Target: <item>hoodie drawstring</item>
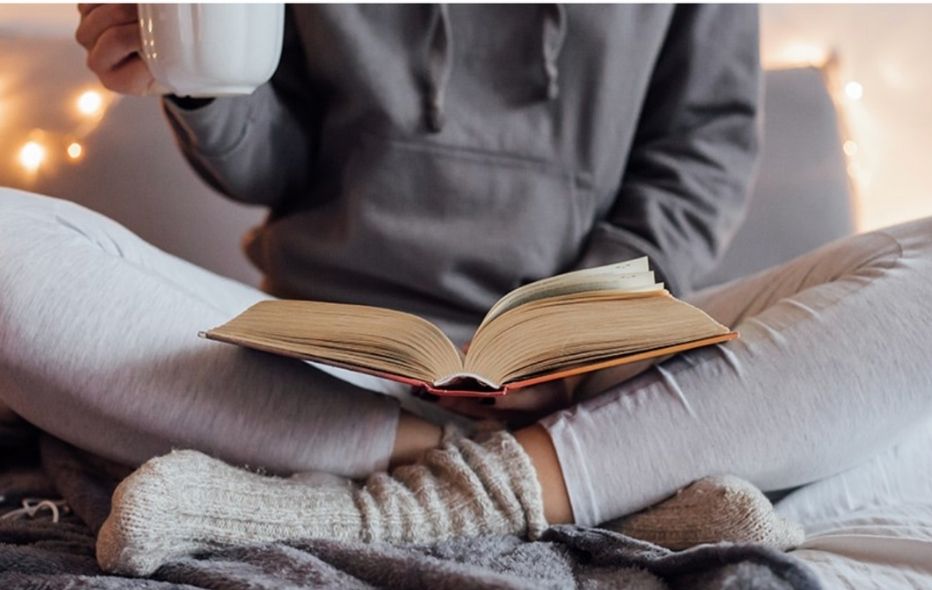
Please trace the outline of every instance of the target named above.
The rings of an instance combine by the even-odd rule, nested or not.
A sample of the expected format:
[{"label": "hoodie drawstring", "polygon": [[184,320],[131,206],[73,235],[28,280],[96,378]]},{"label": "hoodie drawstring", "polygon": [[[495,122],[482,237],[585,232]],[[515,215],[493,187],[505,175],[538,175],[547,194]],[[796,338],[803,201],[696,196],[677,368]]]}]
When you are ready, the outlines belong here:
[{"label": "hoodie drawstring", "polygon": [[[444,4],[432,5],[432,12],[427,51],[429,80],[428,95],[426,99],[426,120],[428,129],[433,133],[439,133],[443,128],[446,117],[444,107],[445,94],[451,78],[454,58],[454,43],[448,5]],[[555,100],[559,95],[559,74],[558,61],[566,35],[566,11],[564,6],[559,3],[545,6],[542,27],[542,55],[544,72],[546,76],[545,96],[547,100]]]},{"label": "hoodie drawstring", "polygon": [[565,7],[561,4],[549,4],[544,9],[544,14],[542,36],[542,52],[544,69],[547,79],[546,96],[548,100],[555,100],[559,94],[559,78],[558,59],[564,42],[566,31],[566,16]]},{"label": "hoodie drawstring", "polygon": [[444,104],[445,92],[451,76],[453,61],[453,41],[448,6],[444,4],[434,5],[428,48],[429,92],[427,99],[427,122],[429,130],[434,133],[440,132],[445,122]]}]

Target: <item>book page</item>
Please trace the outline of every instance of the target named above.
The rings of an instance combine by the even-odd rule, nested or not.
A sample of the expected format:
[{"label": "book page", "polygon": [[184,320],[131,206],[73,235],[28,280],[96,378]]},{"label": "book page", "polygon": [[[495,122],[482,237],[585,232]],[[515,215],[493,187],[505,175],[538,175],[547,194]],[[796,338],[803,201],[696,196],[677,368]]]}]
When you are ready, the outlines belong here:
[{"label": "book page", "polygon": [[625,291],[638,292],[659,291],[663,289],[663,284],[654,283],[654,274],[649,268],[647,256],[632,260],[588,269],[569,272],[529,283],[509,293],[497,302],[489,311],[482,322],[480,328],[504,313],[522,305],[542,299],[576,293],[606,291]]},{"label": "book page", "polygon": [[697,308],[678,300],[662,290],[645,293],[614,291],[575,294],[532,301],[503,313],[478,331],[466,356],[464,371],[485,375],[492,383],[504,384],[537,375],[664,347],[731,333],[728,329]]},{"label": "book page", "polygon": [[418,316],[398,311],[368,306],[307,301],[270,300],[257,303],[227,323],[204,333],[205,337],[261,350],[300,358],[334,363],[338,366],[355,366],[372,371],[389,373],[431,383],[441,376],[462,370],[462,354],[440,329]]}]

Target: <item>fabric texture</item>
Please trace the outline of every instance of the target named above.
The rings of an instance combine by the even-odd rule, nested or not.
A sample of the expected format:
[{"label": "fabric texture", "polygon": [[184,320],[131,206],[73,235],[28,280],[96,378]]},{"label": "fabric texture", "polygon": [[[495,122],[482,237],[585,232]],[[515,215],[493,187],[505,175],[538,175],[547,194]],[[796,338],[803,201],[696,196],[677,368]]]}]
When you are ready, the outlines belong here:
[{"label": "fabric texture", "polygon": [[641,512],[604,525],[609,529],[674,550],[686,549],[702,544],[724,542],[761,544],[786,550],[797,547],[803,542],[805,534],[801,525],[783,518],[776,514],[771,503],[762,492],[747,482],[733,476],[715,476],[702,479],[677,492],[674,496]]},{"label": "fabric texture", "polygon": [[[783,266],[697,296],[693,301],[724,323],[738,326],[740,341],[679,356],[617,386],[610,371],[592,378],[604,382],[601,393],[544,421],[558,452],[577,524],[592,525],[646,508],[705,475],[732,473],[771,493],[809,483],[857,465],[892,444],[930,414],[930,377],[924,363],[903,361],[926,347],[928,310],[922,303],[928,280],[930,221],[924,220],[841,241]],[[234,464],[266,467],[273,472],[326,471],[349,476],[366,475],[383,467],[391,450],[398,409],[395,401],[362,390],[296,362],[196,339],[195,332],[229,316],[215,307],[228,299],[246,302],[254,291],[191,267],[150,247],[118,225],[73,204],[5,190],[0,197],[1,282],[5,296],[0,306],[0,392],[5,405],[44,430],[109,459],[136,464],[178,447],[198,449]],[[854,342],[886,342],[868,356]],[[44,324],[57,325],[56,338],[42,338]],[[620,449],[637,449],[618,462]]]},{"label": "fabric texture", "polygon": [[[504,431],[482,433],[476,443],[455,430],[447,435],[442,449],[431,450],[417,464],[398,467],[390,473],[372,474],[362,485],[321,473],[297,474],[287,479],[266,476],[232,466],[195,451],[178,451],[149,461],[120,483],[113,496],[111,512],[100,531],[97,543],[98,561],[106,572],[148,576],[166,562],[213,548],[312,538],[362,542],[417,543],[494,534],[516,534],[536,540],[546,527],[541,491],[531,460],[512,436]],[[788,550],[803,542],[803,528],[778,516],[764,494],[743,480],[729,476],[702,479],[656,506],[607,528],[674,550],[722,542],[752,544]]]},{"label": "fabric texture", "polygon": [[388,467],[399,411],[397,400],[367,391],[299,362],[198,339],[197,332],[216,326],[268,295],[211,273],[158,250],[109,219],[69,202],[0,188],[0,360],[0,403],[45,431],[106,458],[134,466],[176,448],[195,448],[237,464],[259,466],[276,473],[317,470],[355,477]]},{"label": "fabric texture", "polygon": [[[94,532],[109,509],[109,493],[117,483],[100,462],[62,442],[43,435],[41,462],[20,466],[34,481],[45,479],[43,486],[58,486],[74,512],[53,525],[44,514],[32,520],[0,520],[0,587],[9,588],[73,589],[81,587],[152,590],[204,588],[231,588],[279,589],[317,587],[422,589],[427,590],[472,588],[527,589],[576,587],[645,590],[746,587],[778,590],[815,590],[821,586],[808,567],[794,557],[761,546],[720,544],[677,553],[607,531],[570,526],[554,527],[533,543],[510,535],[453,540],[431,545],[394,546],[308,539],[225,549],[218,548],[168,562],[148,578],[132,578],[102,573],[94,558]],[[29,437],[16,439],[16,445],[6,446],[0,432],[0,457],[34,456],[35,431]],[[0,501],[0,514],[15,507],[15,498]],[[45,493],[38,486],[24,493]]]},{"label": "fabric texture", "polygon": [[[923,283],[928,276],[929,221],[920,221],[831,245],[829,248],[748,280],[707,293],[704,305],[716,318],[726,313],[744,314],[742,340],[754,363],[720,365],[736,349],[709,349],[706,356],[681,355],[689,361],[668,363],[654,370],[676,378],[652,389],[658,407],[673,411],[671,422],[658,423],[651,404],[637,395],[622,398],[627,410],[637,409],[637,415],[617,418],[592,448],[605,453],[586,456],[592,462],[582,466],[594,473],[593,466],[604,460],[607,474],[632,472],[620,482],[607,482],[614,494],[606,509],[622,501],[627,507],[652,504],[681,487],[664,472],[685,471],[683,486],[691,478],[690,470],[715,469],[719,460],[729,465],[753,464],[739,474],[760,486],[779,491],[788,482],[822,478],[867,459],[907,434],[930,415],[924,404],[931,389],[923,362],[902,362],[907,353],[926,349],[920,327],[926,324]],[[148,329],[170,325],[173,315],[144,303],[169,285],[180,288],[171,280],[154,271],[163,264],[174,270],[175,260],[151,248],[115,224],[73,205],[6,190],[0,198],[2,254],[17,253],[0,266],[5,298],[0,302],[0,342],[9,347],[15,336],[18,347],[37,346],[49,308],[66,311],[80,306],[99,334],[108,325],[97,317],[134,318],[140,312],[156,315]],[[67,338],[43,339],[30,357],[11,356],[13,348],[3,348],[3,401],[35,422],[51,425],[69,437],[88,436],[84,425],[92,423],[95,437],[87,437],[93,451],[94,440],[114,436],[97,452],[118,460],[171,447],[172,441],[200,435],[219,425],[204,419],[201,406],[191,404],[190,388],[175,392],[178,381],[163,381],[159,395],[176,395],[179,413],[166,416],[166,408],[139,414],[144,398],[90,395],[71,406],[75,396],[94,383],[74,357],[76,347],[67,345]],[[787,327],[821,326],[811,334],[844,335],[849,339],[832,338],[830,347],[818,341],[790,362],[809,373],[788,373],[761,361],[776,358],[775,342],[791,353],[805,344],[793,338]],[[117,354],[138,344],[147,332],[128,333],[124,329],[104,334],[111,348],[96,367],[138,368],[138,364],[127,363]],[[199,273],[176,274],[191,281],[184,285],[189,297],[178,299],[180,307],[199,303],[194,293],[202,296],[217,287],[217,298],[238,296],[235,282],[199,282]],[[685,397],[696,390],[683,388],[688,370],[712,369],[709,382],[723,386]],[[224,436],[214,437],[209,444],[234,448],[254,433],[252,428],[227,427]],[[820,560],[821,575],[834,576],[829,540],[799,554]],[[118,285],[121,277],[144,281],[144,289],[125,295],[118,289],[100,289],[100,285]],[[185,377],[186,365],[162,365],[146,378]],[[144,357],[178,359],[173,351],[179,341],[173,332],[166,348],[149,349]],[[618,441],[624,431],[641,437],[643,427],[667,433],[662,439]],[[14,414],[3,410],[3,427],[28,439]],[[696,415],[709,417],[709,424],[692,426],[683,418],[685,400]],[[58,375],[40,363],[44,358],[69,367],[70,374]],[[850,572],[872,571],[872,565],[851,557],[847,563]],[[878,342],[876,334],[898,334],[864,355],[863,343]],[[815,364],[832,371],[824,385],[802,377],[826,374],[811,368]],[[134,435],[121,435],[120,415],[133,417]],[[656,382],[652,372],[624,384],[635,388]],[[763,370],[759,377],[727,391],[723,388],[740,375],[746,379]],[[141,443],[149,431],[163,437],[154,450]],[[247,403],[257,398],[245,390],[221,388],[216,399],[240,390]],[[573,463],[562,464],[571,486],[579,482]],[[33,389],[13,388],[26,377],[40,378]],[[892,560],[886,580],[904,580]],[[193,322],[177,332],[187,339],[200,325]],[[298,457],[312,457],[314,450],[300,447]],[[54,402],[42,402],[43,396],[59,390]],[[278,422],[274,408],[259,407]],[[257,456],[243,463],[278,460]],[[834,349],[836,353],[829,361],[819,354]],[[786,499],[806,496],[807,486]],[[86,332],[74,335],[87,348]],[[852,502],[852,493],[843,489],[840,497]],[[837,351],[850,351],[850,364],[840,364],[847,357]],[[855,374],[865,381],[850,388]],[[68,286],[49,280],[57,274]],[[582,404],[590,410],[598,396]],[[356,411],[364,398],[352,398]],[[884,465],[897,455],[885,455]],[[864,302],[865,309],[847,302]],[[247,411],[238,420],[254,417]],[[286,419],[292,406],[284,404]],[[593,489],[591,479],[581,487]],[[106,282],[105,273],[117,272]]]},{"label": "fabric texture", "polygon": [[248,97],[222,97],[189,111],[167,99],[164,108],[183,152],[196,171],[215,188],[235,200],[270,207],[268,221],[246,237],[246,252],[265,275],[264,289],[277,296],[367,304],[407,310],[436,322],[458,343],[463,345],[493,302],[521,284],[572,269],[649,255],[656,270],[674,291],[684,294],[712,266],[740,224],[759,146],[760,86],[757,7],[705,5],[496,6],[295,5],[288,8],[284,53],[274,78]]},{"label": "fabric texture", "polygon": [[[925,303],[932,289],[932,219],[925,219],[840,240],[775,268],[697,294],[689,300],[741,334],[739,340],[681,354],[621,384],[611,370],[591,378],[591,398],[543,420],[558,452],[577,524],[591,525],[650,506],[696,479],[729,472],[768,492],[788,490],[829,477],[866,461],[911,434],[932,416],[932,372],[924,355],[932,346],[932,309]],[[634,449],[620,462],[615,453]]]},{"label": "fabric texture", "polygon": [[805,523],[806,540],[793,554],[804,560],[817,574],[826,588],[858,588],[897,589],[932,588],[932,452],[932,416],[929,416],[916,433],[854,468],[789,493],[777,502],[777,510],[782,516]]},{"label": "fabric texture", "polygon": [[357,542],[424,543],[460,537],[512,534],[538,538],[546,526],[540,488],[530,459],[510,434],[496,431],[479,443],[458,435],[448,436],[442,448],[429,451],[419,463],[372,475],[362,484],[338,478],[326,479],[299,474],[287,479],[270,477],[234,467],[195,451],[178,451],[150,460],[116,487],[111,512],[100,531],[97,546],[98,561],[105,571],[131,575],[148,575],[169,560],[217,547],[318,538]]},{"label": "fabric texture", "polygon": [[[0,306],[0,392],[5,405],[45,431],[110,459],[134,465],[178,447],[198,449],[237,465],[261,466],[274,472],[323,471],[358,477],[385,467],[391,448],[398,412],[396,401],[367,392],[299,363],[196,339],[196,331],[229,318],[237,300],[244,306],[260,293],[192,267],[152,248],[116,224],[73,204],[6,190],[1,195],[0,278],[5,296]],[[736,342],[679,356],[617,387],[610,372],[598,375],[604,392],[544,421],[559,454],[577,524],[592,525],[646,508],[705,475],[733,473],[766,491],[794,488],[854,466],[891,444],[930,414],[930,377],[923,363],[902,361],[926,347],[928,311],[921,303],[928,278],[930,222],[925,220],[841,241],[783,266],[697,296],[692,301],[743,335]],[[890,332],[899,335],[869,356],[836,336],[840,331],[859,342],[880,342]],[[55,339],[39,337],[48,323],[58,326]],[[639,449],[617,462],[618,449]],[[58,370],[50,371],[46,359],[55,359]]]}]

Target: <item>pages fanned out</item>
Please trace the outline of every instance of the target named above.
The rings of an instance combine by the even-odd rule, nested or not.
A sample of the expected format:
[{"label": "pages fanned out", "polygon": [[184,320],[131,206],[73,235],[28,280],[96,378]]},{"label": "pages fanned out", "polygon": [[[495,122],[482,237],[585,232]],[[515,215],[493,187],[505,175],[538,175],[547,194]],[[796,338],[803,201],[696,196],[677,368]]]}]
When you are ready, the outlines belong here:
[{"label": "pages fanned out", "polygon": [[732,339],[737,335],[700,310],[671,296],[654,278],[645,257],[634,260],[555,276],[520,287],[500,299],[484,317],[465,355],[435,325],[413,314],[376,307],[311,301],[275,300],[260,302],[223,325],[203,333],[204,337],[268,352],[331,364],[420,386],[438,395],[500,395],[532,384]]}]

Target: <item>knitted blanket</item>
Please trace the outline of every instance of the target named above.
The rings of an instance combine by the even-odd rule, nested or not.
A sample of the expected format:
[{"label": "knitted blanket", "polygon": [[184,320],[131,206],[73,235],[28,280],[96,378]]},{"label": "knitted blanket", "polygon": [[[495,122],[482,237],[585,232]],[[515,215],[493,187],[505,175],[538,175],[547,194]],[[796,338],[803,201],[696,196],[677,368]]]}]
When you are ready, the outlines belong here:
[{"label": "knitted blanket", "polygon": [[109,511],[109,496],[124,470],[89,456],[55,439],[0,426],[0,514],[17,509],[24,497],[64,498],[57,524],[51,520],[51,510],[42,509],[33,517],[0,519],[0,588],[121,588],[138,589],[188,588],[305,588],[309,587],[446,589],[479,588],[608,588],[656,590],[670,588],[751,589],[815,589],[820,586],[811,571],[795,557],[760,546],[724,544],[703,546],[677,553],[605,530],[570,526],[554,526],[538,542],[527,542],[513,536],[462,539],[426,546],[398,546],[336,542],[320,539],[217,550],[168,563],[147,580],[109,576],[99,570],[94,557],[94,534]]}]

